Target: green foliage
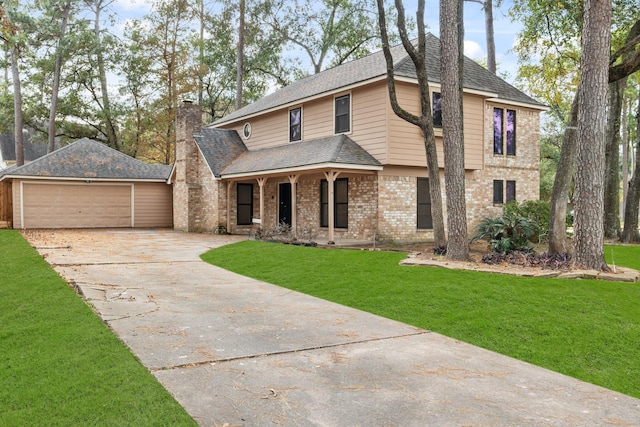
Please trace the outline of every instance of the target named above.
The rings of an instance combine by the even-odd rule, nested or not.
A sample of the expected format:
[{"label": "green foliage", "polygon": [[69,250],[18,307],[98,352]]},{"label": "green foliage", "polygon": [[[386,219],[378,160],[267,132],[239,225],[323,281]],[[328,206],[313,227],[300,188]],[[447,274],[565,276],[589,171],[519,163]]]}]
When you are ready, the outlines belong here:
[{"label": "green foliage", "polygon": [[[247,241],[214,249],[201,257],[206,261],[244,275],[426,329],[605,387],[640,398],[640,311],[637,306],[640,295],[639,284],[553,279],[536,279],[504,275],[435,268],[404,267],[398,264],[407,254],[391,252],[316,249],[253,241]],[[615,253],[616,265],[622,265],[627,260],[640,260],[640,246],[618,246]]]},{"label": "green foliage", "polygon": [[516,251],[531,251],[530,241],[534,238],[538,236],[540,232],[537,221],[518,214],[517,209],[509,210],[506,209],[502,216],[494,218],[484,218],[476,227],[476,233],[471,242],[485,240],[489,242],[492,251],[500,253],[508,253]]},{"label": "green foliage", "polygon": [[159,425],[194,426],[195,422],[76,293],[56,273],[16,230],[0,230],[0,323],[2,327],[0,331],[0,384],[0,426],[66,426],[93,425],[110,426]]}]

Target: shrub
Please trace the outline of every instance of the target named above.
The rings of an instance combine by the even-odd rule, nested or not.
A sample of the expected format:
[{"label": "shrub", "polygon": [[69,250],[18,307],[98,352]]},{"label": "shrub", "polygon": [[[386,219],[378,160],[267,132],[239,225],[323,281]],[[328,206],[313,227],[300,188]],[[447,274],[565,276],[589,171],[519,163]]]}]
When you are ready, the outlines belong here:
[{"label": "shrub", "polygon": [[531,237],[531,241],[540,241],[546,238],[548,233],[550,210],[550,206],[549,202],[538,200],[531,200],[521,202],[513,201],[506,203],[503,208],[504,214],[512,214],[516,216],[526,218],[536,223],[538,230],[537,235]]},{"label": "shrub", "polygon": [[472,238],[472,242],[480,240],[485,240],[489,242],[492,251],[500,253],[508,253],[516,251],[530,252],[532,249],[529,243],[531,239],[538,236],[540,232],[538,225],[534,220],[521,216],[509,211],[505,212],[503,216],[495,218],[486,218],[481,221],[476,228],[476,235]]}]

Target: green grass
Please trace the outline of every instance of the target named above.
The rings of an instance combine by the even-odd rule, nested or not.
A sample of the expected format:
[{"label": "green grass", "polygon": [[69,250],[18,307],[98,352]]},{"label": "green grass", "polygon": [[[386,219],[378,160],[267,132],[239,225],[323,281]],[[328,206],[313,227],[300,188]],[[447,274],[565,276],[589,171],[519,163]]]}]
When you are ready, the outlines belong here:
[{"label": "green grass", "polygon": [[[202,256],[205,261],[238,273],[436,332],[636,397],[640,398],[640,285],[589,280],[535,279],[466,271],[456,271],[437,268],[398,266],[398,262],[405,257],[404,253],[320,249],[251,241],[246,241],[213,250]],[[616,265],[640,266],[640,247],[620,246],[615,248]]]},{"label": "green grass", "polygon": [[142,365],[114,334],[16,231],[0,229],[0,426],[62,426],[79,425],[124,426],[196,425],[186,412]]}]

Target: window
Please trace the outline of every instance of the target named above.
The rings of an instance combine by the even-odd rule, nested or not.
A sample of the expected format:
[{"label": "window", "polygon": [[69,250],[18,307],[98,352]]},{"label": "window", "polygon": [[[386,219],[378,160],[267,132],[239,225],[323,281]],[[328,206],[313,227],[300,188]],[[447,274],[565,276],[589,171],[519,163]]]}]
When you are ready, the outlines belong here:
[{"label": "window", "polygon": [[514,181],[506,181],[506,201],[507,203],[511,201],[516,200],[516,182]]},{"label": "window", "polygon": [[299,107],[294,109],[289,110],[289,142],[299,141],[302,139],[301,134],[302,129],[301,125],[302,121],[302,109],[303,108]]},{"label": "window", "polygon": [[507,155],[516,155],[516,110],[507,110],[506,115],[506,145]]},{"label": "window", "polygon": [[417,178],[417,229],[433,229],[433,225],[431,211],[431,204],[429,188],[429,178]]},{"label": "window", "polygon": [[441,93],[433,92],[432,97],[433,122],[434,128],[442,128],[442,112],[441,97]]},{"label": "window", "polygon": [[493,183],[493,204],[503,204],[504,202],[503,189],[504,181],[502,180],[494,180]]},{"label": "window", "polygon": [[503,154],[503,113],[504,115],[503,109],[499,108],[494,108],[493,117],[493,128],[494,138],[493,145],[494,149],[493,150],[494,154]]},{"label": "window", "polygon": [[248,139],[251,135],[251,131],[252,131],[250,123],[245,123],[243,127],[243,135],[245,139]]},{"label": "window", "polygon": [[[493,204],[500,204],[507,203],[511,201],[516,200],[516,181],[506,180],[506,189],[504,188],[505,182],[502,180],[493,180]],[[505,198],[505,193],[506,195],[506,201]]]},{"label": "window", "polygon": [[335,134],[350,132],[350,126],[351,122],[350,115],[350,95],[346,95],[339,97],[335,98]]},{"label": "window", "polygon": [[[334,183],[334,228],[348,228],[348,178],[339,178]],[[320,227],[328,227],[329,222],[328,181],[324,179],[321,180],[320,199]]]},{"label": "window", "polygon": [[253,184],[247,184],[237,183],[237,225],[252,225],[253,207]]},{"label": "window", "polygon": [[506,110],[506,124],[505,121],[505,114],[503,108],[494,108],[493,118],[494,130],[494,154],[504,154],[504,143],[506,140],[506,155],[516,155],[516,110]]}]

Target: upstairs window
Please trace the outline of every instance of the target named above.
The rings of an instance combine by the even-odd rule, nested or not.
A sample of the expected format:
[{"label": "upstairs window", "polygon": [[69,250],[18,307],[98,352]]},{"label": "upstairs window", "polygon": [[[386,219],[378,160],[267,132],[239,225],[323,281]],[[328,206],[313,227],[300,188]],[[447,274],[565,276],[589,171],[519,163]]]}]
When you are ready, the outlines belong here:
[{"label": "upstairs window", "polygon": [[503,126],[504,110],[501,108],[494,108],[493,115],[493,150],[494,154],[503,154]]},{"label": "upstairs window", "polygon": [[335,105],[334,109],[335,113],[335,134],[346,133],[350,132],[351,118],[350,109],[351,111],[350,102],[350,95],[346,95],[335,98]]},{"label": "upstairs window", "polygon": [[516,110],[507,110],[506,115],[506,145],[507,155],[516,155]]},{"label": "upstairs window", "polygon": [[504,144],[506,141],[506,155],[516,155],[516,110],[506,110],[506,123],[505,120],[505,110],[501,108],[494,108],[493,117],[493,122],[494,140],[493,138],[494,154],[500,155],[504,154]]},{"label": "upstairs window", "polygon": [[442,128],[442,106],[441,102],[442,100],[441,93],[437,92],[433,92],[432,97],[433,122],[434,128]]},{"label": "upstairs window", "polygon": [[289,110],[289,141],[292,142],[299,141],[303,138],[301,136],[302,126],[301,127],[302,120],[302,109],[303,108],[299,107],[294,109]]}]

